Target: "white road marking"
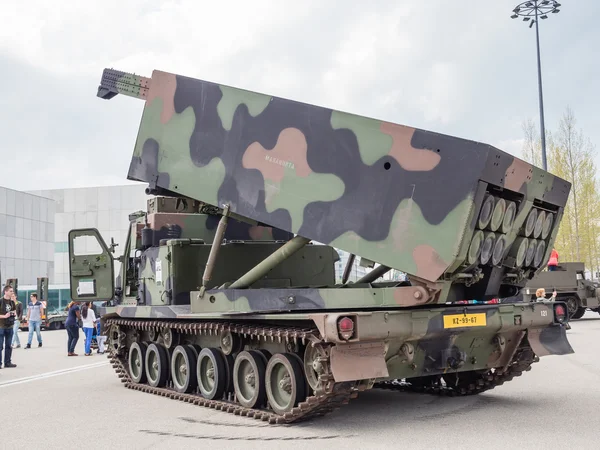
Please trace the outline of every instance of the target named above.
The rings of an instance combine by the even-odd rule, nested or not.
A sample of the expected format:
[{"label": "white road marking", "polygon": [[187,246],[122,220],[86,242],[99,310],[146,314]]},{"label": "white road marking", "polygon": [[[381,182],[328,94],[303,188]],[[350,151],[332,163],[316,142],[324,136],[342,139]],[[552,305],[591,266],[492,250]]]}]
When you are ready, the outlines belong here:
[{"label": "white road marking", "polygon": [[[94,368],[105,366],[111,363],[107,361],[105,362],[99,362],[75,367],[71,368],[54,371],[21,378],[0,383],[0,388],[6,387],[38,380],[67,374]],[[2,369],[3,373],[8,372],[9,368],[8,370]]]}]

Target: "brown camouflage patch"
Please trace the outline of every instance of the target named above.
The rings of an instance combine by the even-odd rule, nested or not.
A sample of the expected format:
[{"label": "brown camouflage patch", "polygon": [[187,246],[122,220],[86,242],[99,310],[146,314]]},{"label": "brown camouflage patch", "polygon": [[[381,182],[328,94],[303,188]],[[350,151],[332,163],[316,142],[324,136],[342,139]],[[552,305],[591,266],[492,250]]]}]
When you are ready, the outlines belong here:
[{"label": "brown camouflage patch", "polygon": [[431,171],[439,164],[441,157],[438,153],[427,149],[418,149],[412,146],[411,142],[415,129],[408,127],[387,122],[382,122],[380,128],[382,132],[391,136],[393,140],[392,148],[390,150],[389,155],[395,159],[403,169],[413,171]]},{"label": "brown camouflage patch", "polygon": [[443,274],[448,265],[448,264],[443,261],[437,251],[432,247],[428,245],[418,245],[413,251],[413,258],[417,267],[417,271],[416,276],[429,280],[436,280]]},{"label": "brown camouflage patch", "polygon": [[154,71],[152,79],[152,82],[146,102],[148,107],[151,105],[154,99],[159,98],[163,101],[163,108],[161,114],[161,123],[166,124],[171,118],[175,112],[174,99],[177,86],[177,80],[175,75],[159,71]]},{"label": "brown camouflage patch", "polygon": [[297,176],[302,177],[307,177],[312,171],[309,166],[307,160],[307,143],[304,134],[299,130],[295,128],[285,128],[279,135],[275,147],[271,150],[267,150],[258,142],[254,142],[249,146],[244,154],[242,163],[244,168],[257,169],[262,173],[265,180],[269,180],[276,183],[280,183],[283,179],[285,175],[285,168],[289,168],[294,170]]},{"label": "brown camouflage patch", "polygon": [[249,228],[249,235],[252,240],[272,240],[273,238],[272,228],[268,227],[260,226],[253,226]]},{"label": "brown camouflage patch", "polygon": [[531,164],[517,158],[514,158],[512,163],[505,172],[504,181],[504,187],[515,192],[520,192],[522,186],[531,180],[532,172],[532,168]]}]

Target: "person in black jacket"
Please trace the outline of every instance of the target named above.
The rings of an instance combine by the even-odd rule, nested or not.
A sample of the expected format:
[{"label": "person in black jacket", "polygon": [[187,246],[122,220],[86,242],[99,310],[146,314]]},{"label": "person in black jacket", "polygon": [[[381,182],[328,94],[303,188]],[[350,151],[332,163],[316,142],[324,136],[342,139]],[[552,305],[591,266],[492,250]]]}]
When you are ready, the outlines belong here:
[{"label": "person in black jacket", "polygon": [[0,302],[0,361],[1,363],[2,353],[4,350],[4,367],[9,368],[16,367],[16,364],[13,364],[11,360],[12,352],[12,343],[14,322],[16,319],[16,305],[12,298],[14,293],[13,287],[9,285],[4,287],[3,292],[3,296]]}]

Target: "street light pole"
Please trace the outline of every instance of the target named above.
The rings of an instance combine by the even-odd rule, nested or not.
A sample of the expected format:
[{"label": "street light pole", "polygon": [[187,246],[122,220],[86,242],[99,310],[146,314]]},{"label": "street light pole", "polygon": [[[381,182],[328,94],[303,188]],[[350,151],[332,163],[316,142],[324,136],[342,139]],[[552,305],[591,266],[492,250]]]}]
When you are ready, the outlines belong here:
[{"label": "street light pole", "polygon": [[539,98],[540,120],[541,134],[542,156],[543,169],[547,172],[547,157],[546,153],[545,128],[542,87],[541,64],[540,50],[539,39],[539,30],[538,9],[536,8],[535,12],[536,16],[535,20],[536,32],[537,56],[538,82]]},{"label": "street light pole", "polygon": [[[539,37],[539,18],[544,19],[548,18],[547,14],[551,13],[555,14],[559,12],[560,3],[555,0],[533,0],[520,3],[514,10],[511,18],[515,19],[520,16],[523,16],[523,22],[531,21],[529,28],[531,28],[535,22],[536,28],[537,66],[538,72],[539,107],[540,111],[541,144],[542,148],[542,157],[543,169],[547,170],[546,142],[545,135],[545,128],[542,87],[541,64]],[[533,15],[533,22],[531,20]]]}]

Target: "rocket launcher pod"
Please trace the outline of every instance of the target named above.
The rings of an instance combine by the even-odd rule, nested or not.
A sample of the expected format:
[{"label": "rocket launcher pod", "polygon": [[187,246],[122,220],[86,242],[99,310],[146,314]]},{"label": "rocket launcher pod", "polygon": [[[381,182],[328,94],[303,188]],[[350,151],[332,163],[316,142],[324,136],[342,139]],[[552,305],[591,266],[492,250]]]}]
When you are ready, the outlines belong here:
[{"label": "rocket launcher pod", "polygon": [[221,208],[228,204],[230,214],[296,234],[409,274],[411,281],[429,288],[437,302],[471,299],[485,300],[513,295],[547,263],[570,190],[570,183],[490,145],[187,77],[155,70],[150,78],[105,68],[97,95],[107,100],[120,93],[146,101],[127,179],[149,183],[148,192],[192,198]]}]

